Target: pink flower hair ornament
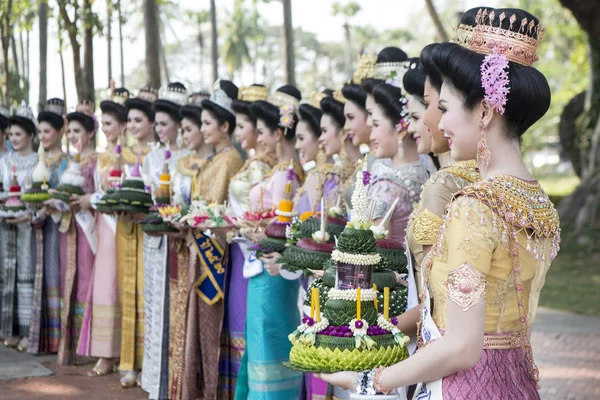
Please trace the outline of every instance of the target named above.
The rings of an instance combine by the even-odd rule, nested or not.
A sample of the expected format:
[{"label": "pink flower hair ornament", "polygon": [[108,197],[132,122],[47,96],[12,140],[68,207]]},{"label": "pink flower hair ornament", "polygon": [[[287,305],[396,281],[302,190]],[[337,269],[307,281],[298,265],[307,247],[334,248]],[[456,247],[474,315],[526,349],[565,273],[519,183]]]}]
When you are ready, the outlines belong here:
[{"label": "pink flower hair ornament", "polygon": [[293,105],[289,104],[284,104],[286,105],[281,106],[279,110],[280,116],[279,125],[283,128],[288,129],[293,127],[294,119],[294,109]]},{"label": "pink flower hair ornament", "polygon": [[504,115],[508,95],[510,91],[509,71],[509,61],[505,54],[502,46],[495,46],[490,54],[485,57],[480,67],[482,87],[485,93],[484,100],[488,102],[494,111],[501,115]]}]

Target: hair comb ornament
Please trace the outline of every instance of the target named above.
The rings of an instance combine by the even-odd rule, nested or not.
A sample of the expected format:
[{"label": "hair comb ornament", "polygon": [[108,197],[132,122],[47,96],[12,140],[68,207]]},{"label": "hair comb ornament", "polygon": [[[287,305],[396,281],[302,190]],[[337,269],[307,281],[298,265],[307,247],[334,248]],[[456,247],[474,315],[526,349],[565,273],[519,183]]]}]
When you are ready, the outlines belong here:
[{"label": "hair comb ornament", "polygon": [[181,84],[169,84],[167,87],[160,90],[158,96],[159,100],[166,100],[181,106],[182,105],[186,104],[187,100],[187,89]]},{"label": "hair comb ornament", "polygon": [[364,53],[359,56],[358,61],[358,65],[356,70],[353,75],[352,83],[359,85],[363,80],[368,78],[372,78],[374,74],[376,64],[377,56],[376,54]]},{"label": "hair comb ornament", "polygon": [[504,114],[508,96],[510,90],[509,71],[509,60],[504,53],[503,45],[500,45],[493,48],[491,53],[485,56],[480,68],[482,85],[485,93],[484,98],[492,107],[494,111],[502,115]]},{"label": "hair comb ornament", "polygon": [[140,89],[137,98],[152,103],[158,99],[158,90],[149,86],[145,86],[141,88]]},{"label": "hair comb ornament", "polygon": [[203,100],[206,100],[210,99],[210,93],[206,90],[200,90],[196,92],[194,92],[188,96],[188,102],[187,100],[188,105],[190,105],[200,107]]},{"label": "hair comb ornament", "polygon": [[29,119],[30,120],[35,123],[35,118],[32,109],[27,105],[25,101],[22,101],[17,109],[16,108],[15,115],[17,116]]},{"label": "hair comb ornament", "polygon": [[111,93],[110,99],[115,103],[120,105],[124,105],[125,101],[129,99],[130,97],[130,92],[125,88],[115,88]]},{"label": "hair comb ornament", "polygon": [[497,16],[493,10],[489,14],[487,9],[480,9],[476,16],[476,25],[472,26],[464,24],[459,25],[452,41],[480,54],[488,55],[497,47],[502,46],[504,54],[508,60],[524,66],[531,66],[538,60],[537,51],[538,42],[542,40],[546,29],[540,24],[531,19],[523,18],[517,32],[512,30],[518,18],[513,14],[509,19],[509,29],[503,29],[503,22],[507,17],[503,11],[498,17],[498,26],[493,26]]},{"label": "hair comb ornament", "polygon": [[346,104],[348,100],[343,96],[342,91],[340,88],[333,93],[333,98],[337,101],[343,104]]},{"label": "hair comb ornament", "polygon": [[235,114],[232,108],[232,100],[227,94],[220,86],[221,80],[219,77],[215,82],[213,86],[213,91],[210,97],[210,101],[218,105],[223,108],[229,112],[233,115]]},{"label": "hair comb ornament", "polygon": [[283,92],[277,91],[269,98],[268,102],[278,107],[281,107],[286,104],[290,104],[293,105],[294,109],[297,109],[299,105],[299,100],[293,96]]},{"label": "hair comb ornament", "polygon": [[267,87],[257,86],[247,86],[249,87],[244,87],[239,90],[238,99],[239,100],[248,102],[252,102],[261,100],[266,101],[269,96]]},{"label": "hair comb ornament", "polygon": [[402,80],[404,75],[410,68],[410,61],[404,61],[400,62],[393,62],[377,63],[374,68],[373,78],[382,80],[386,80],[391,78],[397,80],[400,84],[400,86],[396,86],[402,88]]},{"label": "hair comb ornament", "polygon": [[61,117],[66,114],[66,110],[65,103],[62,99],[57,98],[53,98],[48,100],[47,101],[44,110],[45,111],[53,113]]}]

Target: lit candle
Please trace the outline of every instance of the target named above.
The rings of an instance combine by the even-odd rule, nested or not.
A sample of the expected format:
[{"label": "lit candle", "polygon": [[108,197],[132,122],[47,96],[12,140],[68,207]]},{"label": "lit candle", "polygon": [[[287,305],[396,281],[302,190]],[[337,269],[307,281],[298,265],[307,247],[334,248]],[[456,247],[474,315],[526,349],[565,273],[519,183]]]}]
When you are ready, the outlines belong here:
[{"label": "lit candle", "polygon": [[389,287],[385,287],[384,290],[384,308],[383,306],[384,313],[384,317],[387,321],[389,318],[389,301],[390,289]]},{"label": "lit candle", "polygon": [[318,288],[313,288],[313,291],[315,291],[315,318],[316,322],[320,322],[321,318],[320,307],[320,292]]},{"label": "lit candle", "polygon": [[326,220],[325,213],[325,206],[324,197],[322,197],[321,200],[321,224],[320,228],[322,236],[323,240],[325,236],[325,218]]},{"label": "lit candle", "polygon": [[[341,199],[341,195],[339,192],[337,197],[336,204],[336,208],[339,208],[340,207]],[[339,185],[342,186],[344,185]]]},{"label": "lit candle", "polygon": [[361,320],[361,287],[357,288],[357,320]]},{"label": "lit candle", "polygon": [[197,183],[198,178],[198,174],[197,171],[194,175],[193,182],[193,187],[191,196],[190,196],[193,201],[195,196],[198,192],[198,181]]},{"label": "lit candle", "polygon": [[316,288],[313,288],[311,292],[311,313],[310,317],[314,319],[315,307],[315,294]]},{"label": "lit candle", "polygon": [[376,295],[374,299],[374,303],[376,311],[377,313],[378,311],[378,305],[377,292],[377,288],[376,284],[373,284],[373,289],[376,293]]}]

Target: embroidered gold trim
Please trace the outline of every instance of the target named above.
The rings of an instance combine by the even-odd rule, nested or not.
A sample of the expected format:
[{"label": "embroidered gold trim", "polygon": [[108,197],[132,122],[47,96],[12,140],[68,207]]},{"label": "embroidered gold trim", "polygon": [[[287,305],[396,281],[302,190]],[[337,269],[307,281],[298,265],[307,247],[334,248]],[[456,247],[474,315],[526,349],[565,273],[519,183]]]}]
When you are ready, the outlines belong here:
[{"label": "embroidered gold trim", "polygon": [[414,221],[414,226],[413,230],[414,242],[421,245],[432,245],[436,243],[441,226],[443,222],[443,218],[426,209],[424,209],[421,213],[417,214]]},{"label": "embroidered gold trim", "polygon": [[[124,147],[122,150],[121,156],[123,161],[128,165],[133,165],[136,163],[138,155],[131,147]],[[141,163],[146,155],[152,150],[152,146],[148,146],[148,147],[142,150],[141,152],[140,163]]]},{"label": "embroidered gold trim", "polygon": [[482,179],[480,174],[477,168],[475,160],[470,160],[466,161],[459,161],[443,169],[445,171],[452,174],[460,177],[472,183],[478,181]]},{"label": "embroidered gold trim", "polygon": [[464,263],[458,268],[449,273],[446,283],[448,290],[448,298],[457,304],[463,311],[467,311],[473,306],[485,299],[485,294],[487,283],[484,275],[469,263]]}]

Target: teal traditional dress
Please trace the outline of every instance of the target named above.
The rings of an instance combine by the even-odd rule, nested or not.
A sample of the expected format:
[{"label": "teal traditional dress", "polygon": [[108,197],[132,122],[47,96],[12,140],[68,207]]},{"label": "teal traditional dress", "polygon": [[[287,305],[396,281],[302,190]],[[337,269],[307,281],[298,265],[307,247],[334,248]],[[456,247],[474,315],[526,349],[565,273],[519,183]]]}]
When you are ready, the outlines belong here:
[{"label": "teal traditional dress", "polygon": [[[287,280],[281,276],[272,276],[265,270],[249,279],[247,297],[246,334],[246,349],[241,366],[235,396],[235,400],[296,400],[300,398],[303,382],[303,374],[283,366],[282,363],[288,360],[291,347],[288,336],[300,322],[298,303],[300,280]],[[260,207],[260,193],[262,189],[262,205],[269,208],[278,205],[284,191],[284,186],[288,179],[287,164],[281,168],[275,167],[276,172],[251,190],[250,199],[254,210]],[[296,181],[293,188],[294,193],[302,182]]]}]

